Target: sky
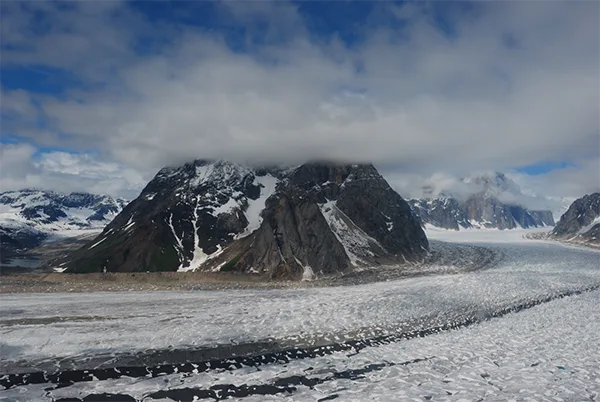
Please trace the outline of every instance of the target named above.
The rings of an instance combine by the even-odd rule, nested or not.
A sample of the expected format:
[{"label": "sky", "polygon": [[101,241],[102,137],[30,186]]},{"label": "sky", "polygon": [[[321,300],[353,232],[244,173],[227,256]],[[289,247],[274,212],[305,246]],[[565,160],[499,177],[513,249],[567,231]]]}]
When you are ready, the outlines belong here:
[{"label": "sky", "polygon": [[461,2],[231,1],[121,2],[109,1],[8,1],[0,3],[1,158],[0,191],[31,187],[64,191],[87,191],[134,198],[161,167],[200,158],[289,165],[316,159],[374,163],[402,197],[419,197],[424,183],[444,191],[460,183],[458,178],[482,171],[504,171],[526,191],[553,197],[577,197],[600,190],[600,3],[593,1],[513,1]]}]

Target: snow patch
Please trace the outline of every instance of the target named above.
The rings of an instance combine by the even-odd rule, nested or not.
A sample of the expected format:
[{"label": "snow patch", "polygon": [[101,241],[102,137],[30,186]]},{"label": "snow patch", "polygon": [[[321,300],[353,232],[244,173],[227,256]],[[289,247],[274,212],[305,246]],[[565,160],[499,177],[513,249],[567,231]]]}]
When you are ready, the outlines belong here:
[{"label": "snow patch", "polygon": [[208,255],[204,253],[203,249],[199,245],[199,237],[198,233],[197,222],[199,218],[198,213],[200,200],[199,196],[196,200],[196,204],[193,210],[193,217],[192,221],[194,238],[194,246],[193,255],[192,259],[187,267],[181,266],[179,267],[178,271],[181,272],[195,271],[197,269],[208,259]]},{"label": "snow patch", "polygon": [[94,248],[98,245],[105,241],[108,238],[106,237],[103,238],[95,243],[89,247],[89,249],[93,249]]},{"label": "snow patch", "polygon": [[54,272],[61,273],[62,273],[67,269],[66,267],[62,268],[64,267],[55,267],[53,268],[52,268]]},{"label": "snow patch", "polygon": [[133,220],[134,215],[131,215],[127,223],[121,230],[122,231],[127,231],[132,228],[135,224],[135,223]]},{"label": "snow patch", "polygon": [[213,216],[217,216],[224,213],[227,214],[231,213],[235,208],[239,208],[239,203],[233,198],[229,198],[226,203],[220,206],[213,208]]},{"label": "snow patch", "polygon": [[[186,266],[182,263],[178,269],[178,272],[184,272],[195,271],[201,267],[206,262],[219,256],[224,250],[221,245],[217,245],[217,251],[211,254],[206,254],[200,246],[200,240],[198,232],[197,223],[199,218],[198,214],[198,210],[200,207],[200,198],[196,198],[196,204],[193,210],[193,218],[192,222],[194,235],[194,247],[193,256],[188,266]],[[224,263],[222,263],[212,270],[216,271],[220,270]],[[181,242],[177,237],[173,228],[172,229],[179,245]],[[181,244],[181,248],[183,252],[183,247]]]},{"label": "snow patch", "polygon": [[190,185],[196,187],[202,183],[208,181],[212,174],[214,169],[214,163],[213,163],[202,166],[195,166],[195,177],[191,180]]},{"label": "snow patch", "polygon": [[311,268],[308,264],[303,266],[304,270],[303,272],[302,279],[304,281],[308,281],[313,280],[315,276],[312,267]]},{"label": "snow patch", "polygon": [[178,254],[179,260],[181,262],[183,258],[183,251],[184,249],[181,238],[176,234],[172,221],[173,215],[171,212],[168,223],[176,242],[175,248]]},{"label": "snow patch", "polygon": [[381,247],[378,242],[363,231],[346,215],[338,208],[335,201],[326,200],[328,201],[322,204],[318,204],[322,214],[327,222],[330,228],[344,248],[348,257],[353,265],[361,265],[365,264],[361,257],[368,256],[373,256],[373,252],[369,249],[374,245]]},{"label": "snow patch", "polygon": [[600,223],[600,216],[599,216],[595,218],[590,224],[583,227],[577,232],[578,235],[583,234],[590,230],[595,225]]},{"label": "snow patch", "polygon": [[248,207],[244,213],[248,222],[249,222],[247,226],[243,232],[235,236],[236,239],[240,239],[249,235],[259,228],[263,220],[261,214],[265,207],[266,200],[273,194],[275,193],[276,187],[279,180],[270,174],[266,174],[268,175],[255,177],[254,184],[261,186],[260,196],[255,200],[248,199]]}]

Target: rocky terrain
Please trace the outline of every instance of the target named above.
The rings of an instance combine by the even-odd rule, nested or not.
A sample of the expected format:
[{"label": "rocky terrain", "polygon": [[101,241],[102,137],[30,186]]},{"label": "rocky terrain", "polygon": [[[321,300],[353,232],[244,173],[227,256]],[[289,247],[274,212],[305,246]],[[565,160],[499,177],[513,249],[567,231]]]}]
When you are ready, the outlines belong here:
[{"label": "rocky terrain", "polygon": [[569,208],[561,217],[559,221],[550,234],[550,238],[577,243],[600,245],[600,193],[592,193],[574,201]]},{"label": "rocky terrain", "polygon": [[239,272],[212,272],[208,271],[184,272],[116,272],[77,274],[46,272],[42,270],[26,270],[22,272],[8,272],[0,276],[0,293],[72,293],[151,291],[179,290],[184,291],[239,289],[288,289],[356,285],[440,274],[455,274],[493,268],[503,257],[502,253],[492,248],[473,245],[452,244],[433,240],[430,244],[430,251],[421,262],[412,264],[379,266],[375,268],[354,270],[309,281],[265,281],[258,275],[249,275]]},{"label": "rocky terrain", "polygon": [[358,267],[402,263],[421,260],[427,253],[428,241],[409,205],[393,190],[372,165],[320,163],[309,163],[290,169],[248,167],[224,161],[215,162],[198,160],[179,167],[162,169],[135,200],[128,205],[104,230],[98,237],[66,258],[52,263],[57,270],[75,273],[92,272],[185,271],[238,272],[257,275],[271,279],[305,279],[342,272]]},{"label": "rocky terrain", "polygon": [[456,230],[472,228],[487,228],[508,229],[541,227],[554,225],[554,219],[551,211],[531,211],[521,205],[504,200],[507,194],[513,195],[521,193],[518,185],[501,173],[497,173],[462,179],[465,187],[469,189],[469,195],[465,197],[451,194],[442,194],[436,197],[409,200],[409,203],[422,222],[440,228]]},{"label": "rocky terrain", "polygon": [[119,213],[127,202],[122,199],[114,199],[108,196],[83,193],[60,194],[55,192],[38,190],[21,190],[19,191],[9,191],[0,193],[0,236],[3,261],[13,256],[23,254],[38,246],[45,240],[52,237],[60,238],[73,237],[89,232],[98,232]]}]

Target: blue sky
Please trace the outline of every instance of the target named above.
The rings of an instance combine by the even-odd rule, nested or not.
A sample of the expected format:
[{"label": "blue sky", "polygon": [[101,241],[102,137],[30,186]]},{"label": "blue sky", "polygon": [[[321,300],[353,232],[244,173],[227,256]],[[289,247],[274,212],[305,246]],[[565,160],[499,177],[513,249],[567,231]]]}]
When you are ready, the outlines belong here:
[{"label": "blue sky", "polygon": [[375,162],[404,197],[418,195],[420,183],[440,173],[458,178],[476,171],[500,170],[510,172],[524,186],[556,196],[575,196],[599,188],[599,6],[597,2],[284,2],[179,1],[175,2],[3,2],[0,76],[2,99],[0,144],[3,158],[1,188],[46,187],[64,191],[83,190],[133,197],[161,166],[198,158],[221,158],[257,162],[296,163],[315,158]]}]

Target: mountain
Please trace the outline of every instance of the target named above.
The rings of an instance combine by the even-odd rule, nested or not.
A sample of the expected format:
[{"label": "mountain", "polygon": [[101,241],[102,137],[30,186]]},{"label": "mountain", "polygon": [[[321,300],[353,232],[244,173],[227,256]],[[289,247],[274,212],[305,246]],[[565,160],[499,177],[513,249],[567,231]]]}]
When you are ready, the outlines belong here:
[{"label": "mountain", "polygon": [[416,199],[408,200],[411,206],[423,223],[446,229],[488,228],[507,229],[553,226],[554,220],[551,211],[530,211],[514,202],[521,193],[518,185],[501,173],[495,172],[461,179],[467,195],[460,196],[447,193],[434,198]]},{"label": "mountain", "polygon": [[271,279],[285,278],[298,279],[341,272],[356,267],[420,260],[428,251],[428,242],[419,222],[406,202],[393,190],[371,164],[347,165],[328,163],[310,163],[289,169],[248,167],[225,161],[207,161],[197,160],[179,167],[162,169],[135,200],[128,205],[104,230],[96,239],[53,265],[68,272],[196,271],[227,271],[258,274]]},{"label": "mountain", "polygon": [[600,193],[594,193],[585,196],[574,201],[566,212],[562,216],[550,235],[552,238],[561,239],[578,242],[600,244]]},{"label": "mountain", "polygon": [[53,235],[65,237],[87,231],[101,231],[122,209],[127,202],[121,199],[114,199],[108,196],[83,193],[60,194],[55,192],[38,190],[22,190],[18,191],[9,191],[0,193],[0,236],[3,258],[37,246],[44,240]]},{"label": "mountain", "polygon": [[427,223],[437,227],[448,229],[458,230],[461,228],[470,228],[472,227],[461,204],[457,199],[450,197],[437,197],[439,198],[419,199],[412,199],[408,201],[415,213],[423,223]]}]

